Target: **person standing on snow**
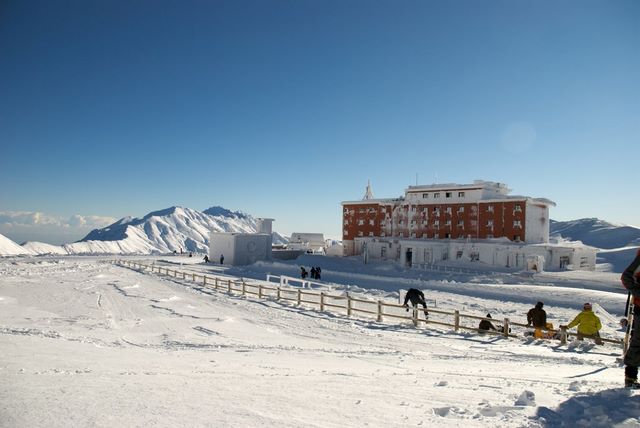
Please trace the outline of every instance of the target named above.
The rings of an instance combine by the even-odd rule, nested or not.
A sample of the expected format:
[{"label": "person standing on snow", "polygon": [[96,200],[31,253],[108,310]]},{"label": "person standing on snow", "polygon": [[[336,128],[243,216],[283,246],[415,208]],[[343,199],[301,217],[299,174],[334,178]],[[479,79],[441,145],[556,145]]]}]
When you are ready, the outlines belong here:
[{"label": "person standing on snow", "polygon": [[222,253],[220,256],[220,264],[222,265],[224,261],[224,256]]},{"label": "person standing on snow", "polygon": [[417,289],[412,288],[407,291],[405,297],[403,305],[409,311],[408,302],[411,301],[413,307],[416,308],[418,304],[422,305],[424,309],[425,318],[428,318],[428,314],[427,307],[425,299],[423,292]]},{"label": "person standing on snow", "polygon": [[578,314],[567,326],[560,326],[568,329],[577,326],[577,339],[582,341],[585,337],[594,339],[596,344],[602,345],[603,343],[600,338],[599,331],[602,327],[601,321],[592,310],[592,305],[586,302],[583,306],[583,311]]},{"label": "person standing on snow", "polygon": [[536,328],[546,328],[547,318],[546,311],[543,310],[544,303],[540,301],[536,303],[535,307],[529,310],[527,314],[527,325]]},{"label": "person standing on snow", "polygon": [[633,322],[631,328],[631,336],[628,348],[624,358],[625,370],[625,387],[635,389],[640,389],[640,385],[638,382],[638,367],[640,363],[640,273],[637,268],[640,267],[640,250],[638,250],[635,258],[622,274],[621,279],[624,286],[631,294],[633,299]]}]

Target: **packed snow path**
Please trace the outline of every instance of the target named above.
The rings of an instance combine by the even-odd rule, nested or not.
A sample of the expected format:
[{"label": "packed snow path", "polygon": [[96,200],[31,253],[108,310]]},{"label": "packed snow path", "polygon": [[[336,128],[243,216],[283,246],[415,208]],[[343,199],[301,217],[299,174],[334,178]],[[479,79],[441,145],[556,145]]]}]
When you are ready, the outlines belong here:
[{"label": "packed snow path", "polygon": [[[310,310],[187,287],[173,279],[145,275],[88,258],[2,259],[0,267],[0,426],[16,426],[270,426],[537,426],[586,421],[591,426],[609,426],[620,422],[640,424],[640,397],[620,388],[622,371],[616,364],[612,347],[594,347],[586,343],[567,350],[542,341],[508,340],[498,337],[436,333],[426,330],[355,320]],[[581,401],[600,404],[583,407]]]}]

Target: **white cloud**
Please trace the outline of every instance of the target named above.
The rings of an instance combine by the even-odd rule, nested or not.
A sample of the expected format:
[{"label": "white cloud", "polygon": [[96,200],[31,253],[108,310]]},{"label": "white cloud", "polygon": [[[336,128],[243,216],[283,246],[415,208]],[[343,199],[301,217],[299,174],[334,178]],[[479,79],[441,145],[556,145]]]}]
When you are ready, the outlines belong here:
[{"label": "white cloud", "polygon": [[16,211],[0,211],[0,225],[8,227],[34,227],[34,228],[46,226],[66,228],[89,229],[100,228],[115,222],[115,218],[103,216],[91,216],[73,215],[70,217],[66,217],[48,214],[40,212]]}]

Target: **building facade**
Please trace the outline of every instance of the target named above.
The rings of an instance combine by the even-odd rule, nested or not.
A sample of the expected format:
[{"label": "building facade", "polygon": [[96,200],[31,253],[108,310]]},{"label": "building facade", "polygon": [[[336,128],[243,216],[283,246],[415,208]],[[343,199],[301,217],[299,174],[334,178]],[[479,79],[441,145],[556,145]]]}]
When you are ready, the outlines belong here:
[{"label": "building facade", "polygon": [[[519,268],[536,265],[536,270],[542,270],[541,262],[531,261],[539,257],[544,257],[543,266],[556,268],[555,260],[562,256],[562,262],[558,261],[557,269],[578,265],[586,269],[595,268],[595,250],[585,249],[587,256],[573,246],[560,254],[560,248],[553,244],[549,244],[549,208],[556,204],[548,199],[509,195],[510,191],[505,184],[487,181],[477,180],[470,184],[441,184],[409,186],[402,197],[393,199],[374,199],[369,184],[363,200],[342,202],[342,216],[344,255],[362,255],[366,258],[397,261],[406,266],[412,266],[419,260],[419,264],[430,264],[446,260],[463,259],[467,261],[480,261],[495,265]],[[576,259],[567,260],[565,253],[576,255]]]}]

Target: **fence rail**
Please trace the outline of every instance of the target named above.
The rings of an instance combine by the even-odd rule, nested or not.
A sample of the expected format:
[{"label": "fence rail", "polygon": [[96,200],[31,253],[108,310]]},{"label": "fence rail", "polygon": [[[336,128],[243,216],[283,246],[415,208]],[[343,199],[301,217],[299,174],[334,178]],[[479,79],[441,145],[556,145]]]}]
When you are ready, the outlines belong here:
[{"label": "fence rail", "polygon": [[[165,275],[186,280],[188,275],[192,282],[200,283],[207,288],[245,295],[252,295],[261,298],[274,298],[279,301],[294,302],[298,305],[306,304],[316,306],[322,311],[331,308],[340,310],[350,317],[355,313],[369,315],[375,318],[378,323],[388,318],[410,321],[417,327],[423,324],[450,327],[457,332],[461,330],[480,332],[484,334],[514,338],[519,336],[511,332],[513,327],[531,329],[528,325],[511,321],[507,318],[502,319],[502,331],[483,330],[462,322],[466,320],[487,320],[496,323],[496,319],[461,313],[457,310],[451,311],[429,308],[429,318],[420,318],[419,313],[425,309],[409,308],[407,315],[407,308],[401,304],[355,297],[348,292],[343,295],[329,294],[324,291],[311,291],[312,286],[322,286],[323,284],[286,276],[267,275],[266,281],[248,280],[220,275],[189,273],[162,266],[149,265],[135,261],[123,260],[112,260],[114,264]],[[576,333],[568,332],[565,327],[558,330],[546,330],[549,337],[558,334],[561,344],[565,344],[570,337],[577,337]],[[600,341],[623,346],[623,339],[612,339],[601,337]],[[437,314],[452,321],[438,320],[433,319],[432,314]],[[300,287],[293,287],[291,283],[300,284]],[[278,280],[275,287],[274,279]]]}]

